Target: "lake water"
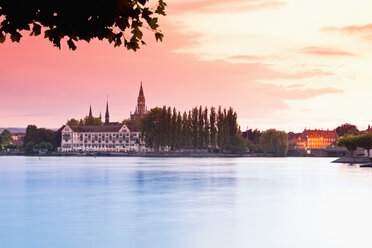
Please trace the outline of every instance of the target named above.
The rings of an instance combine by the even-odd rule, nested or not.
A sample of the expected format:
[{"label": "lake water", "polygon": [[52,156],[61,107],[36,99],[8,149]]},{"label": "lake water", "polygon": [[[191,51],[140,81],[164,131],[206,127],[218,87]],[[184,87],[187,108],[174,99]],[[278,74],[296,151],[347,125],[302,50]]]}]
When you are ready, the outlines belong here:
[{"label": "lake water", "polygon": [[201,248],[260,247],[313,248],[372,247],[372,169],[329,163],[333,159],[320,158],[158,158],[54,157],[0,157],[0,248],[81,248],[85,247],[104,248]]}]

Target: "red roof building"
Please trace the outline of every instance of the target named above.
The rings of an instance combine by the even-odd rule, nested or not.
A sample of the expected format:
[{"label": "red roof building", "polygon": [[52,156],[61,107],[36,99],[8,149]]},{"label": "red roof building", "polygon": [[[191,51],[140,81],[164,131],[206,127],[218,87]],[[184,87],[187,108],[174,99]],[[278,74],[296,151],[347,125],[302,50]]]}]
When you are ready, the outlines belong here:
[{"label": "red roof building", "polygon": [[292,139],[288,142],[292,143],[296,143],[295,149],[322,149],[326,148],[336,141],[338,137],[336,131],[332,130],[333,131],[327,130],[307,130],[305,129],[301,135],[297,138]]}]

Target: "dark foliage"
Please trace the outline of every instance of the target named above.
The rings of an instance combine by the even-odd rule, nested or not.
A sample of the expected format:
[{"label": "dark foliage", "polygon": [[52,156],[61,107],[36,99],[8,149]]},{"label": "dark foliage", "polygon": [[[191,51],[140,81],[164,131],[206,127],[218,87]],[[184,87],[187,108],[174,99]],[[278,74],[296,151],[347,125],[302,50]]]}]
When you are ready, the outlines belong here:
[{"label": "dark foliage", "polygon": [[340,126],[335,129],[336,132],[339,137],[346,135],[358,135],[359,133],[359,132],[358,128],[354,125],[346,123]]},{"label": "dark foliage", "polygon": [[[58,147],[58,140],[56,140],[56,134],[57,133],[52,130],[47,129],[43,128],[38,128],[34,125],[29,125],[26,130],[26,134],[24,138],[24,142],[26,149],[28,143],[31,143],[37,148],[36,146],[43,143],[49,143],[52,145],[52,149],[54,149]],[[50,146],[47,147],[50,148]]]},{"label": "dark foliage", "polygon": [[141,45],[145,45],[143,38],[143,30],[147,29],[154,33],[156,40],[162,40],[163,35],[159,29],[158,20],[158,16],[164,16],[166,4],[163,0],[158,0],[156,6],[150,6],[149,0],[101,0],[79,1],[43,1],[9,0],[7,1],[0,1],[0,18],[3,19],[0,25],[0,42],[4,43],[8,34],[12,42],[19,42],[22,36],[21,31],[28,31],[31,36],[37,36],[44,33],[44,38],[49,39],[55,47],[61,48],[61,40],[65,38],[70,49],[75,50],[76,46],[75,42],[82,40],[88,42],[95,38],[102,40],[107,40],[115,46],[123,46],[128,49],[136,51]]},{"label": "dark foliage", "polygon": [[[173,150],[213,152],[217,147],[220,152],[235,153],[241,154],[245,152],[246,145],[240,133],[237,121],[237,113],[231,108],[223,110],[219,107],[219,116],[216,115],[215,108],[211,108],[209,113],[208,108],[196,107],[189,111],[182,114],[174,108],[164,107],[162,108],[155,108],[150,111],[148,115],[143,118],[141,122],[141,131],[145,138],[147,144],[155,149],[159,149],[167,147]],[[217,146],[217,139],[219,142]]]}]

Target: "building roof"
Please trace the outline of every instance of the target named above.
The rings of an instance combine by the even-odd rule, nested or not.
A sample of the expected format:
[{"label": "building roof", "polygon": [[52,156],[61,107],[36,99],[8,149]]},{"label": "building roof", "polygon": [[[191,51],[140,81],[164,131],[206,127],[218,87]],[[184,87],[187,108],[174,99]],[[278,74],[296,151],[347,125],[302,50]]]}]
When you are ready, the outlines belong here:
[{"label": "building roof", "polygon": [[335,130],[316,130],[318,129],[312,130],[307,130],[305,129],[303,133],[302,133],[300,137],[303,138],[307,138],[305,137],[312,138],[332,138],[336,139],[338,136]]},{"label": "building roof", "polygon": [[109,125],[97,126],[70,126],[71,129],[75,132],[117,132],[122,128],[124,124],[118,123],[110,123]]},{"label": "building roof", "polygon": [[132,124],[128,125],[127,126],[131,132],[140,132],[140,128],[136,125]]}]

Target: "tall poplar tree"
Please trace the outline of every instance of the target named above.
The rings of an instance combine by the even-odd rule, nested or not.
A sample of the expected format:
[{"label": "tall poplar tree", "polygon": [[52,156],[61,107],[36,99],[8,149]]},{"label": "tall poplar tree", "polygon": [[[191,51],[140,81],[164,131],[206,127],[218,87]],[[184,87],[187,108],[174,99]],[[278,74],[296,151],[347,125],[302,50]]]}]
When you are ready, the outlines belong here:
[{"label": "tall poplar tree", "polygon": [[208,114],[208,109],[206,106],[203,113],[204,123],[204,148],[208,150],[208,149],[210,142],[210,130]]},{"label": "tall poplar tree", "polygon": [[198,147],[199,149],[203,149],[204,141],[205,140],[204,135],[204,124],[203,113],[202,106],[199,107],[198,116]]},{"label": "tall poplar tree", "polygon": [[217,143],[219,150],[220,154],[222,152],[224,140],[224,134],[225,136],[224,127],[224,114],[223,114],[221,106],[220,105],[218,109],[217,122]]},{"label": "tall poplar tree", "polygon": [[177,112],[175,108],[173,108],[173,110],[171,118],[169,134],[170,134],[170,144],[172,148],[175,148],[176,144],[177,136],[176,138],[177,128]]},{"label": "tall poplar tree", "polygon": [[193,149],[195,150],[198,146],[199,142],[198,141],[198,108],[196,107],[195,106],[192,110],[191,120],[192,132],[192,139]]},{"label": "tall poplar tree", "polygon": [[214,107],[212,107],[210,111],[210,138],[211,142],[212,152],[212,154],[216,145],[217,139],[216,119],[216,112]]},{"label": "tall poplar tree", "polygon": [[180,149],[182,144],[182,117],[180,112],[178,112],[176,122],[176,132],[175,134],[176,140],[175,144],[176,148]]}]

